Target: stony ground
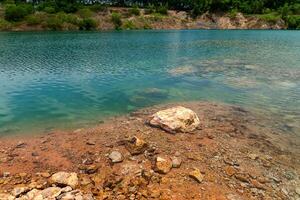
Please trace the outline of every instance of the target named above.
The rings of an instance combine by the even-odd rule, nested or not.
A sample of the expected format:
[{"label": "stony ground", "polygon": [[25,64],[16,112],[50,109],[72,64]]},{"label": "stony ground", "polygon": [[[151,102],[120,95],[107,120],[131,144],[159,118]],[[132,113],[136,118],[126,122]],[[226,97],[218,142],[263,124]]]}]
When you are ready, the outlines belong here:
[{"label": "stony ground", "polygon": [[300,199],[300,182],[299,178],[300,164],[300,145],[299,136],[284,132],[279,127],[283,125],[276,121],[270,121],[269,116],[262,116],[238,107],[204,102],[180,103],[196,112],[200,120],[200,125],[194,132],[170,134],[158,128],[149,126],[149,116],[161,109],[174,106],[174,104],[153,107],[138,111],[130,115],[111,119],[96,127],[88,129],[79,129],[72,132],[64,132],[58,131],[43,135],[38,135],[30,137],[1,137],[0,142],[0,199],[35,199],[63,199],[202,199],[238,200],[243,199]]}]

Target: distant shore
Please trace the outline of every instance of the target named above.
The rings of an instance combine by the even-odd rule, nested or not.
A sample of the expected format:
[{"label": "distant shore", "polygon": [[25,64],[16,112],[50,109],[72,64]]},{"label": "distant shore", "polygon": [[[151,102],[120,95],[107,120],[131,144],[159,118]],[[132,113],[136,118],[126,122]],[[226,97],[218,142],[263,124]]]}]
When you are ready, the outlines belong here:
[{"label": "distant shore", "polygon": [[[298,193],[300,161],[300,138],[292,134],[288,134],[274,128],[274,122],[257,115],[240,107],[206,102],[181,103],[161,105],[143,109],[124,116],[113,118],[95,127],[70,131],[54,131],[47,134],[30,137],[1,137],[0,142],[0,197],[8,197],[8,192],[16,196],[22,196],[31,190],[30,195],[42,191],[44,196],[48,190],[59,191],[57,195],[88,195],[93,199],[126,199],[134,196],[139,199],[209,199],[213,198],[224,199],[262,199],[286,199],[290,197],[300,197]],[[180,105],[195,111],[199,117],[200,125],[196,130],[190,133],[181,133],[171,134],[158,128],[149,126],[147,122],[152,114],[160,110],[171,107]],[[76,173],[76,186],[65,182],[53,186],[53,174],[61,171]],[[164,173],[153,171],[153,162],[158,157],[169,159],[176,164],[171,171]],[[126,144],[134,136],[147,144],[147,151],[133,154],[129,153]],[[64,185],[73,187],[69,188],[60,188]]]},{"label": "distant shore", "polygon": [[147,13],[144,9],[140,9],[138,14],[133,13],[132,9],[128,8],[110,7],[102,11],[92,12],[88,10],[79,11],[78,13],[70,14],[64,13],[50,14],[43,12],[36,12],[28,16],[24,20],[17,22],[10,22],[6,21],[0,11],[0,31],[36,31],[59,30],[67,31],[82,30],[121,30],[160,29],[165,30],[196,29],[287,29],[287,27],[282,19],[278,17],[269,19],[263,15],[244,15],[240,13],[231,14],[227,13],[206,13],[195,18],[192,18],[186,11],[175,11],[171,10],[167,11],[167,14],[153,13]]}]

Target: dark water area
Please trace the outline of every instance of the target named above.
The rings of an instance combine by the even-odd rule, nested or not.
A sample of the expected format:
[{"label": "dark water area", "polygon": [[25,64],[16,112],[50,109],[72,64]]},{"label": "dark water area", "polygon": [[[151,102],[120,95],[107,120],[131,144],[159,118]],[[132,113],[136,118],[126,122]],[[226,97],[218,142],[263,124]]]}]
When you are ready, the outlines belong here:
[{"label": "dark water area", "polygon": [[184,31],[132,31],[110,32],[60,32],[0,33],[0,135],[19,133],[38,132],[46,132],[55,129],[67,129],[88,126],[96,124],[107,117],[125,114],[144,107],[170,102],[193,101],[213,101],[236,105],[272,116],[284,122],[282,128],[289,132],[297,132],[300,127],[300,31],[263,31],[253,30],[241,31],[207,30],[186,30]]}]

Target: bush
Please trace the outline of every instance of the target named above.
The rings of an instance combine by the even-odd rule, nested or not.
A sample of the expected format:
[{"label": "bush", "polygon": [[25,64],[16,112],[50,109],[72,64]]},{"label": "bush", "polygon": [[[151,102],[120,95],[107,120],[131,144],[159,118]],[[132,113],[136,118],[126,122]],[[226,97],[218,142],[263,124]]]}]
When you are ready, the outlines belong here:
[{"label": "bush", "polygon": [[129,9],[129,13],[130,15],[134,15],[139,16],[140,15],[140,11],[138,7],[139,6],[134,5],[136,6],[133,6],[133,7]]},{"label": "bush", "polygon": [[230,9],[229,16],[231,18],[235,18],[238,12],[236,9],[232,9],[231,11]]},{"label": "bush", "polygon": [[275,24],[280,18],[280,16],[275,13],[268,13],[270,14],[260,15],[259,18],[261,18],[263,20],[267,21],[267,22]]},{"label": "bush", "polygon": [[97,12],[102,12],[107,10],[107,6],[106,5],[98,4],[93,4],[95,5],[91,5],[90,8],[92,11]]},{"label": "bush", "polygon": [[160,5],[162,6],[157,7],[156,12],[163,15],[168,15],[168,10],[167,6],[166,6]]},{"label": "bush", "polygon": [[126,21],[125,22],[123,26],[124,29],[130,30],[137,29],[137,27],[134,23],[133,21],[128,20]]},{"label": "bush", "polygon": [[155,13],[155,6],[152,4],[148,4],[147,8],[145,10],[145,14],[150,14]]},{"label": "bush", "polygon": [[33,12],[33,7],[31,5],[27,4],[23,4],[19,5],[9,5],[5,10],[5,19],[9,21],[20,21],[24,19],[25,17]]},{"label": "bush", "polygon": [[80,9],[77,13],[83,18],[89,18],[93,16],[93,12],[88,8],[82,8],[84,9]]},{"label": "bush", "polygon": [[114,23],[115,29],[120,29],[122,25],[121,14],[114,12],[113,11],[111,18],[113,25]]},{"label": "bush", "polygon": [[41,16],[39,15],[30,15],[26,17],[26,21],[28,25],[36,25],[41,24],[41,23],[43,20]]},{"label": "bush", "polygon": [[77,25],[79,24],[79,20],[77,16],[74,14],[68,14],[63,12],[59,12],[56,16],[57,18],[63,22],[72,24]]},{"label": "bush", "polygon": [[11,25],[8,21],[5,20],[0,18],[0,30],[6,30],[10,29]]},{"label": "bush", "polygon": [[56,11],[54,7],[46,7],[42,10],[45,12],[51,14],[56,13]]},{"label": "bush", "polygon": [[300,16],[294,15],[296,16],[287,16],[286,21],[286,23],[289,29],[300,29]]},{"label": "bush", "polygon": [[63,22],[64,23],[62,20],[55,16],[53,16],[49,18],[48,19],[46,22],[47,29],[48,27],[51,30],[62,30],[63,26]]},{"label": "bush", "polygon": [[97,24],[95,20],[90,18],[85,18],[87,19],[82,19],[84,20],[80,21],[79,25],[79,29],[82,30],[94,30],[97,26]]}]

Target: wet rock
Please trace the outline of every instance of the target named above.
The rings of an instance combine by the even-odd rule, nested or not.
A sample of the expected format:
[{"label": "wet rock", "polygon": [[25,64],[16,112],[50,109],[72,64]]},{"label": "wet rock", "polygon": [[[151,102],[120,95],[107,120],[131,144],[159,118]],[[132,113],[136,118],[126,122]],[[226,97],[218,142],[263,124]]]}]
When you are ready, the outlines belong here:
[{"label": "wet rock", "polygon": [[159,127],[166,131],[171,133],[182,132],[190,132],[194,130],[199,126],[200,122],[198,117],[196,113],[189,109],[181,106],[178,106],[164,110],[158,112],[153,115],[151,121],[150,119],[150,124],[154,126]]},{"label": "wet rock", "polygon": [[134,137],[130,139],[126,142],[125,146],[128,151],[129,151],[131,155],[136,155],[144,153],[148,146],[148,144],[143,140],[137,137]]},{"label": "wet rock", "polygon": [[172,167],[175,168],[179,168],[180,167],[182,162],[181,158],[175,157],[173,157],[172,160]]},{"label": "wet rock", "polygon": [[112,163],[119,163],[123,161],[123,157],[121,153],[117,151],[114,151],[110,153],[109,156],[110,159]]},{"label": "wet rock", "polygon": [[29,191],[29,188],[25,187],[16,187],[12,190],[11,194],[16,197],[17,197]]},{"label": "wet rock", "polygon": [[171,170],[172,166],[172,162],[169,158],[157,157],[156,160],[154,170],[155,171],[161,174],[166,174]]},{"label": "wet rock", "polygon": [[203,183],[202,182],[204,178],[204,176],[203,176],[198,168],[194,168],[194,170],[189,173],[189,177],[190,177],[199,183]]},{"label": "wet rock", "polygon": [[51,181],[54,183],[59,185],[70,186],[73,188],[75,188],[77,186],[78,182],[78,178],[76,173],[59,172],[54,174],[51,177]]}]

